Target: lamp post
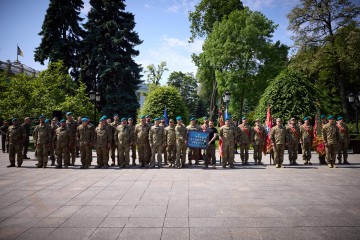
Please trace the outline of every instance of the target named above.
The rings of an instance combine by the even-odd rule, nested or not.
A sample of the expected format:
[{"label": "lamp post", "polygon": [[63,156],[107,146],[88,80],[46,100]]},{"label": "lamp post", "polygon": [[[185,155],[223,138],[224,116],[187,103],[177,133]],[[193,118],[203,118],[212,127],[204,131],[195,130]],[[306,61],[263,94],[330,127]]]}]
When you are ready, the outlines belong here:
[{"label": "lamp post", "polygon": [[94,102],[94,123],[96,126],[96,111],[97,103],[100,102],[101,96],[100,98],[100,93],[98,92],[95,93],[92,89],[89,93],[89,97],[91,102]]},{"label": "lamp post", "polygon": [[360,107],[360,92],[355,95],[354,93],[350,93],[347,97],[349,102],[355,110],[356,116],[356,132],[355,132],[357,136],[359,134],[358,121],[359,121],[358,116],[358,107]]},{"label": "lamp post", "polygon": [[228,105],[230,101],[231,95],[231,93],[227,90],[224,94],[223,99],[226,105],[226,112],[228,115]]}]

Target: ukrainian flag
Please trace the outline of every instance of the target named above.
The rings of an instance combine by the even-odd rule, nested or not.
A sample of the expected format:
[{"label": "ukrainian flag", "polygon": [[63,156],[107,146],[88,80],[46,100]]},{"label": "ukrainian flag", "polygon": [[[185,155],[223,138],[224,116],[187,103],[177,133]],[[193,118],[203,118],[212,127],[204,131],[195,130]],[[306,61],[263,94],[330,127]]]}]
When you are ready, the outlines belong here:
[{"label": "ukrainian flag", "polygon": [[19,46],[17,46],[17,55],[19,55],[23,57],[23,53],[21,49],[20,50]]}]

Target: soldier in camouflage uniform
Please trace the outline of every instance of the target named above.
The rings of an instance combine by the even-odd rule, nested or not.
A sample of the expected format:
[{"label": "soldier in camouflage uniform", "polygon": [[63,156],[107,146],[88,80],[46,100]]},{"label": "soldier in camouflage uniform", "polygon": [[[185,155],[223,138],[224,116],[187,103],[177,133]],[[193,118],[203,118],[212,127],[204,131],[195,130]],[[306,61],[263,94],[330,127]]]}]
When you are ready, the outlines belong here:
[{"label": "soldier in camouflage uniform", "polygon": [[350,137],[348,128],[344,122],[343,121],[343,116],[342,118],[341,116],[337,118],[337,125],[336,125],[339,130],[339,137],[338,154],[337,158],[338,160],[338,164],[342,164],[342,153],[343,155],[343,159],[344,159],[343,163],[345,164],[349,164],[348,160],[347,162],[348,155],[347,150],[348,150],[348,146],[350,142]]},{"label": "soldier in camouflage uniform", "polygon": [[[67,126],[71,131],[73,139],[72,142],[76,143],[76,135],[77,129],[79,125],[78,124],[74,119],[73,121],[73,116],[72,112],[67,112],[66,115],[67,119],[66,122]],[[74,144],[70,146],[71,162],[70,166],[71,165],[74,166],[76,158],[76,144]]]},{"label": "soldier in camouflage uniform", "polygon": [[[166,145],[165,143],[163,146],[162,152],[164,155],[164,165],[168,165],[168,159]],[[164,117],[161,117],[160,122],[160,124],[158,124],[164,128],[164,131],[167,126],[166,121]]]},{"label": "soldier in camouflage uniform", "polygon": [[169,127],[168,125],[165,129],[165,138],[164,140],[166,148],[168,159],[170,164],[169,167],[175,167],[176,151],[176,133],[175,128],[174,121],[175,120],[171,119],[169,121]]},{"label": "soldier in camouflage uniform", "polygon": [[22,150],[26,137],[26,133],[24,127],[19,124],[19,120],[17,118],[13,118],[12,121],[13,125],[7,128],[6,137],[8,146],[10,166],[9,164],[7,167],[15,167],[15,158],[17,154],[17,167],[21,167],[21,166],[23,162]]},{"label": "soldier in camouflage uniform", "polygon": [[150,127],[145,121],[145,116],[141,116],[140,118],[140,122],[135,128],[135,137],[137,146],[139,161],[141,165],[141,167],[145,167],[150,162],[149,155],[151,158],[151,151],[149,143],[149,137],[148,139]]},{"label": "soldier in camouflage uniform", "polygon": [[88,118],[82,118],[82,124],[77,128],[76,135],[78,144],[80,148],[81,160],[82,164],[80,168],[83,169],[87,169],[91,165],[92,157],[92,148],[94,144],[94,132],[93,128],[89,125],[89,121]]},{"label": "soldier in camouflage uniform", "polygon": [[71,145],[74,145],[72,133],[70,129],[66,126],[66,122],[63,118],[60,122],[61,126],[56,129],[55,132],[53,139],[54,139],[54,143],[55,151],[57,158],[57,164],[56,168],[62,168],[63,162],[62,164],[62,159],[64,159],[64,168],[68,168],[70,164],[70,149]]},{"label": "soldier in camouflage uniform", "polygon": [[262,153],[264,149],[264,145],[266,144],[266,133],[265,129],[261,124],[259,119],[256,119],[255,122],[256,125],[255,126],[253,129],[252,141],[254,150],[254,154],[253,156],[255,164],[256,165],[262,165],[262,161],[261,163],[262,157]]},{"label": "soldier in camouflage uniform", "polygon": [[247,123],[247,119],[248,118],[244,117],[242,119],[242,124],[239,125],[237,130],[239,131],[238,137],[239,136],[238,142],[240,143],[240,154],[241,160],[243,165],[248,165],[249,153],[250,144],[252,139],[253,131],[252,127],[248,124]]},{"label": "soldier in camouflage uniform", "polygon": [[33,133],[34,145],[35,143],[37,153],[38,163],[37,167],[40,168],[45,168],[47,167],[48,159],[48,153],[53,140],[52,138],[51,127],[47,124],[45,123],[45,119],[44,115],[39,117],[40,123],[35,129]]},{"label": "soldier in camouflage uniform", "polygon": [[50,160],[52,161],[51,166],[55,166],[55,146],[54,144],[55,132],[58,127],[58,120],[55,116],[51,121],[51,125],[50,126],[51,128],[52,140],[50,148]]},{"label": "soldier in camouflage uniform", "polygon": [[115,142],[118,148],[119,164],[119,168],[128,168],[130,159],[129,158],[130,146],[133,142],[134,141],[132,132],[128,125],[127,124],[127,119],[122,117],[121,121],[121,125],[120,125],[116,128],[114,136]]},{"label": "soldier in camouflage uniform", "polygon": [[226,165],[229,164],[230,168],[235,168],[234,163],[234,144],[238,136],[237,135],[238,132],[235,127],[231,126],[230,123],[230,119],[228,116],[225,120],[225,125],[223,125],[220,129],[219,135],[222,140],[222,153],[223,151],[222,162],[223,168],[226,168]]},{"label": "soldier in camouflage uniform", "polygon": [[310,123],[309,121],[309,117],[304,117],[304,125],[303,123],[300,127],[300,141],[302,148],[302,157],[305,165],[312,165],[311,160],[311,150],[313,139],[313,128]]},{"label": "soldier in camouflage uniform", "polygon": [[[188,164],[191,165],[192,165],[192,161],[193,157],[195,161],[195,165],[198,165],[199,163],[199,149],[195,148],[188,148]],[[193,116],[190,120],[190,124],[186,127],[189,134],[190,131],[201,131],[201,128],[196,124],[196,120]]]},{"label": "soldier in camouflage uniform", "polygon": [[158,124],[160,120],[159,118],[155,118],[154,121],[154,125],[150,128],[149,133],[149,142],[151,150],[151,158],[149,168],[154,168],[155,166],[155,156],[157,153],[157,162],[158,168],[162,168],[162,151],[164,144],[164,128]]},{"label": "soldier in camouflage uniform", "polygon": [[[115,114],[113,118],[114,118],[114,121],[110,124],[112,127],[112,137],[115,133],[116,129],[120,124],[119,119],[119,115],[117,114]],[[115,166],[115,159],[116,155],[115,152],[117,148],[115,141],[112,141],[111,152],[111,156],[112,162],[111,166]],[[119,154],[117,154],[117,158],[118,164],[119,166]]]},{"label": "soldier in camouflage uniform", "polygon": [[330,115],[328,118],[328,123],[323,127],[322,131],[326,153],[326,157],[327,163],[329,168],[336,168],[335,162],[337,149],[337,144],[338,146],[340,136],[338,128],[336,126],[335,122],[334,117]]},{"label": "soldier in camouflage uniform", "polygon": [[296,123],[296,119],[294,118],[292,118],[290,119],[290,123],[287,127],[288,143],[288,152],[290,165],[298,165],[296,161],[297,160],[298,150],[298,145],[300,141],[300,129]]},{"label": "soldier in camouflage uniform", "polygon": [[272,127],[271,131],[270,132],[270,137],[274,151],[274,161],[276,165],[276,168],[280,168],[283,167],[282,163],[283,163],[285,147],[287,144],[287,137],[288,139],[286,127],[282,125],[282,122],[280,118],[276,118],[276,126]]},{"label": "soldier in camouflage uniform", "polygon": [[104,123],[107,121],[105,118],[100,118],[98,128],[97,126],[95,130],[94,141],[96,145],[97,161],[97,166],[94,168],[102,168],[106,169],[110,166],[108,164],[109,158],[109,151],[113,142],[112,140],[113,138],[113,127]]},{"label": "soldier in camouflage uniform", "polygon": [[[183,125],[181,116],[179,116],[176,118],[177,124],[175,128],[176,140],[176,162],[177,168],[187,167],[185,165],[186,154],[187,134],[187,128]],[[180,161],[181,158],[181,163]]]},{"label": "soldier in camouflage uniform", "polygon": [[136,152],[135,135],[135,125],[133,123],[133,118],[129,117],[131,118],[128,118],[128,125],[130,129],[130,133],[132,137],[133,141],[132,141],[130,146],[132,162],[132,166],[135,167],[136,165]]}]

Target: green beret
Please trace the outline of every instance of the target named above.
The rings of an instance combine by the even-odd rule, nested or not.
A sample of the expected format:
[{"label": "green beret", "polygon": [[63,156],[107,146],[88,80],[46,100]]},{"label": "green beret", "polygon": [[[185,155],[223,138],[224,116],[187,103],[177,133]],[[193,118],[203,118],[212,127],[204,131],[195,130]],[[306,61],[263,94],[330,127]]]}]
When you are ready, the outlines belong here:
[{"label": "green beret", "polygon": [[182,120],[182,117],[181,116],[177,116],[176,119],[177,121]]},{"label": "green beret", "polygon": [[18,121],[18,118],[14,118],[13,117],[12,122],[14,122]]},{"label": "green beret", "polygon": [[60,120],[60,123],[66,122],[65,119],[61,119],[63,120]]},{"label": "green beret", "polygon": [[228,116],[228,117],[225,118],[225,121],[230,120],[232,118]]},{"label": "green beret", "polygon": [[73,113],[72,112],[68,112],[67,111],[66,116],[73,115]]},{"label": "green beret", "polygon": [[203,117],[203,120],[208,120],[208,118],[207,117]]},{"label": "green beret", "polygon": [[338,121],[343,119],[342,115],[341,117],[340,115],[337,119]]},{"label": "green beret", "polygon": [[323,113],[320,117],[322,119],[326,117]]},{"label": "green beret", "polygon": [[49,121],[49,119],[47,119],[46,118],[45,123],[48,123]]},{"label": "green beret", "polygon": [[120,121],[126,121],[128,120],[124,117],[120,119],[122,120]]},{"label": "green beret", "polygon": [[114,118],[116,116],[120,116],[118,114],[114,114]]},{"label": "green beret", "polygon": [[151,116],[149,115],[144,116],[147,118],[148,118]]},{"label": "green beret", "polygon": [[102,118],[107,119],[107,116],[105,115],[103,115]]},{"label": "green beret", "polygon": [[327,120],[334,119],[334,116],[330,115],[326,118],[329,119]]},{"label": "green beret", "polygon": [[244,115],[244,117],[242,117],[242,120],[246,120],[247,119]]},{"label": "green beret", "polygon": [[306,121],[304,120],[309,120],[309,117],[304,117],[303,120]]},{"label": "green beret", "polygon": [[81,119],[83,123],[84,122],[87,122],[88,120],[89,119],[85,117]]},{"label": "green beret", "polygon": [[127,119],[132,121],[133,119],[134,118],[130,117]]},{"label": "green beret", "polygon": [[46,117],[42,115],[38,117],[40,118],[38,119],[44,118]]},{"label": "green beret", "polygon": [[140,119],[144,119],[145,117],[146,116],[142,115],[141,114]]},{"label": "green beret", "polygon": [[159,121],[161,119],[159,118],[155,118],[154,121]]},{"label": "green beret", "polygon": [[189,119],[191,120],[189,121],[193,121],[197,119],[193,117]]}]

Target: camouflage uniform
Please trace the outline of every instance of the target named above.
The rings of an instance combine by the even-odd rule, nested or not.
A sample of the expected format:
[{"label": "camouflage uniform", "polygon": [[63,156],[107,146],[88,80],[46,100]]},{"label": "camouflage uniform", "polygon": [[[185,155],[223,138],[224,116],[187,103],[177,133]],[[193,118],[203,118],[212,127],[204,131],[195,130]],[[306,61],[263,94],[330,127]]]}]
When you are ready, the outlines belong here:
[{"label": "camouflage uniform", "polygon": [[[71,130],[72,136],[73,137],[72,142],[76,143],[77,130],[78,126],[79,126],[77,122],[73,120],[70,121],[66,120],[67,127]],[[76,156],[76,144],[74,144],[70,146],[71,162],[73,166],[75,164]]]},{"label": "camouflage uniform", "polygon": [[152,152],[151,151],[149,143],[149,139],[148,139],[150,127],[147,123],[143,124],[139,123],[141,124],[136,125],[135,130],[135,135],[138,153],[139,161],[142,167],[146,166],[150,161],[149,156],[151,156],[151,153],[150,155],[148,154]]},{"label": "camouflage uniform", "polygon": [[[175,126],[176,142],[176,164],[178,168],[184,167],[185,166],[186,150],[187,146],[186,148],[187,134],[187,129],[183,124],[179,125],[179,124]],[[180,164],[180,160],[181,158],[181,162]]]},{"label": "camouflage uniform", "polygon": [[175,128],[176,126],[174,125],[173,127],[169,126],[168,125],[165,129],[165,141],[168,159],[171,165],[169,166],[174,166],[176,157],[176,133]]},{"label": "camouflage uniform", "polygon": [[116,128],[114,136],[115,142],[118,148],[119,166],[122,167],[128,167],[130,159],[129,160],[130,145],[133,141],[133,135],[131,130],[129,126],[127,125],[120,125]]},{"label": "camouflage uniform", "polygon": [[23,161],[22,149],[26,138],[26,133],[24,127],[20,125],[14,126],[15,125],[8,127],[6,137],[9,148],[8,146],[10,164],[11,166],[15,166],[15,157],[17,154],[17,163],[19,167],[22,165]]},{"label": "camouflage uniform", "polygon": [[242,163],[243,164],[248,164],[249,154],[249,149],[251,141],[251,138],[253,134],[253,130],[251,126],[247,124],[240,124],[237,130],[239,131],[239,135],[240,151],[240,155]]},{"label": "camouflage uniform", "polygon": [[45,124],[39,124],[35,129],[33,133],[34,145],[35,143],[37,153],[38,163],[38,167],[46,167],[48,162],[48,153],[50,146],[52,143],[52,135],[51,131],[52,131],[51,127],[47,124],[43,123]]},{"label": "camouflage uniform", "polygon": [[234,144],[238,136],[238,132],[235,127],[223,125],[220,129],[219,135],[222,140],[222,151],[223,155],[222,156],[222,161],[223,167],[224,169],[228,163],[232,169],[233,168],[235,167],[233,165],[234,161]]},{"label": "camouflage uniform", "polygon": [[155,125],[151,127],[149,131],[149,142],[151,149],[151,154],[150,167],[154,167],[155,165],[155,154],[157,154],[157,163],[159,168],[161,167],[162,163],[162,152],[164,144],[164,128],[161,126],[157,126]]},{"label": "camouflage uniform", "polygon": [[64,155],[64,166],[66,167],[71,164],[70,163],[70,146],[74,145],[73,138],[71,130],[67,127],[63,127],[59,127],[55,130],[54,139],[54,143],[55,151],[57,158],[57,163],[60,168],[62,165],[62,159]]},{"label": "camouflage uniform", "polygon": [[296,163],[298,152],[298,147],[300,139],[300,131],[299,126],[295,124],[293,127],[291,124],[287,126],[288,144],[288,150],[289,160],[290,164],[298,164]]},{"label": "camouflage uniform", "polygon": [[80,125],[77,129],[76,134],[77,140],[80,147],[81,161],[82,165],[81,168],[87,168],[91,165],[92,157],[92,146],[94,143],[94,132],[93,128],[89,125]]},{"label": "camouflage uniform", "polygon": [[287,132],[286,127],[282,125],[281,126],[277,126],[277,125],[273,127],[272,126],[270,133],[270,138],[272,142],[274,151],[274,160],[275,164],[279,165],[279,167],[282,165],[284,157],[285,146],[287,142]]},{"label": "camouflage uniform", "polygon": [[264,149],[264,145],[266,144],[266,132],[264,127],[260,126],[261,127],[255,126],[254,129],[252,139],[254,151],[254,155],[253,156],[255,164],[263,164],[261,163],[262,157],[262,153]]},{"label": "camouflage uniform", "polygon": [[52,162],[52,164],[50,165],[54,166],[55,164],[55,147],[54,142],[55,136],[55,132],[58,127],[56,124],[51,124],[50,126],[51,128],[52,140],[49,151],[50,153],[50,159]]},{"label": "camouflage uniform", "polygon": [[[162,150],[163,155],[164,153],[164,165],[167,165],[168,160],[167,149],[165,144],[164,143]],[[160,124],[158,124],[164,128],[164,131],[167,126],[166,123],[162,122]]]},{"label": "camouflage uniform", "polygon": [[338,153],[337,160],[338,158],[338,163],[341,164],[342,162],[342,155],[343,153],[344,164],[348,164],[347,157],[348,159],[348,153],[347,153],[349,142],[350,144],[350,137],[349,133],[348,128],[345,123],[338,123],[337,126],[339,130],[339,138]]},{"label": "camouflage uniform", "polygon": [[132,137],[133,141],[131,143],[130,148],[131,152],[132,164],[133,166],[137,164],[135,163],[136,159],[136,145],[134,140],[135,138],[135,126],[133,125],[128,125],[128,126],[130,129],[130,133]]},{"label": "camouflage uniform", "polygon": [[[195,163],[197,166],[199,163],[199,149],[195,148],[188,148],[188,164],[191,165],[192,165],[192,160],[194,157]],[[201,131],[201,130],[200,126],[196,125],[193,125],[191,124],[186,127],[188,134],[191,131]]]},{"label": "camouflage uniform", "polygon": [[339,131],[335,123],[330,124],[332,123],[329,122],[323,127],[322,132],[324,140],[326,153],[326,157],[327,163],[332,165],[333,166],[335,165],[335,161],[336,157],[337,147],[339,140],[340,136],[339,135]]},{"label": "camouflage uniform", "polygon": [[113,138],[113,127],[109,125],[104,125],[103,127],[99,126],[95,128],[94,142],[96,143],[97,163],[98,167],[102,167],[106,168],[108,167],[109,155],[109,148],[113,142],[112,140]]},{"label": "camouflage uniform", "polygon": [[309,124],[310,125],[303,124],[300,128],[300,139],[302,143],[302,157],[305,162],[305,164],[308,164],[310,162],[311,158],[311,150],[313,139],[313,127]]},{"label": "camouflage uniform", "polygon": [[[115,164],[115,159],[116,155],[115,152],[117,148],[116,144],[114,139],[111,140],[113,140],[111,144],[111,154],[112,164],[110,165],[114,166]],[[111,129],[112,135],[113,137],[116,131],[116,129],[120,124],[120,122],[118,121],[114,122],[116,121],[112,122],[109,126],[113,127]],[[117,155],[118,164],[119,166],[119,152]]]}]

